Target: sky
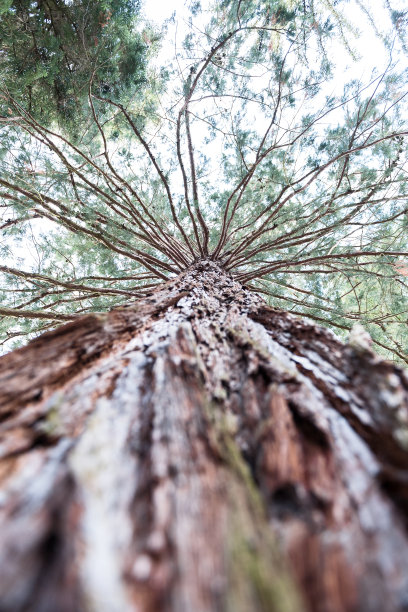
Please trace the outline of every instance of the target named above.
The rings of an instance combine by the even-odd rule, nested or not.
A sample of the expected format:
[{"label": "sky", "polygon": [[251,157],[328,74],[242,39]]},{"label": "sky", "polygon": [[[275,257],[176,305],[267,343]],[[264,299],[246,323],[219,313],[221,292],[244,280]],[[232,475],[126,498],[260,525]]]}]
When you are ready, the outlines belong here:
[{"label": "sky", "polygon": [[[355,61],[342,50],[333,49],[333,55],[337,55],[336,62],[339,72],[347,73],[347,77],[360,77],[363,65],[363,70],[368,71],[374,66],[381,67],[385,62],[382,46],[367,17],[360,7],[358,0],[351,0],[346,4],[345,16],[351,25],[356,28],[357,35],[353,43],[360,56],[359,62]],[[179,43],[188,29],[186,24],[189,14],[188,8],[189,0],[144,0],[143,15],[149,20],[159,26],[174,15],[175,23],[168,28],[168,33],[163,43],[159,59],[172,57],[174,53],[174,39],[176,35]],[[386,7],[387,0],[372,0],[368,3],[364,0],[365,5],[369,4],[369,9],[376,28],[380,31],[384,31],[391,26],[389,12]],[[392,9],[407,9],[406,0],[392,0]],[[213,4],[208,0],[201,0],[201,7],[206,8]]]},{"label": "sky", "polygon": [[[322,96],[342,95],[344,85],[354,79],[363,83],[369,83],[373,77],[373,71],[381,75],[389,62],[389,56],[384,51],[384,47],[378,34],[391,29],[391,22],[386,3],[391,1],[393,9],[404,8],[405,0],[363,0],[350,0],[339,5],[349,26],[356,31],[354,37],[347,31],[347,39],[355,53],[355,57],[346,51],[345,46],[338,37],[333,37],[332,45],[327,47],[329,58],[336,65],[334,70],[335,78],[327,84],[326,89],[322,89]],[[143,7],[143,15],[159,28],[167,20],[166,34],[162,40],[161,49],[154,63],[159,67],[174,60],[176,50],[182,51],[182,43],[189,30],[188,22],[190,15],[189,10],[190,0],[145,0]],[[205,152],[210,164],[216,159],[220,151],[211,151],[211,147],[217,147],[216,143],[206,144],[208,128],[205,123],[196,122],[192,128],[196,148]],[[192,21],[201,28],[209,16],[210,7],[216,3],[206,0],[201,0],[202,13]],[[256,126],[261,133],[262,127],[259,116],[247,114],[248,125]],[[407,57],[398,55],[398,40],[393,55],[393,61],[399,60],[400,68],[407,65]],[[193,110],[199,109],[200,115],[211,114],[211,110],[206,108],[201,101]],[[342,109],[330,115],[330,122],[342,121]],[[375,27],[359,5],[362,1],[368,6]],[[173,187],[178,191],[181,187],[181,178],[173,174],[172,179]],[[170,88],[162,101],[163,109],[166,105],[166,97],[171,101],[169,105],[174,103]],[[320,0],[319,6],[328,6],[328,0]],[[217,173],[219,169],[216,162],[210,172]],[[157,141],[160,145],[160,130],[156,134]],[[267,74],[264,80],[264,86],[271,76]],[[218,149],[223,144],[218,141]]]}]

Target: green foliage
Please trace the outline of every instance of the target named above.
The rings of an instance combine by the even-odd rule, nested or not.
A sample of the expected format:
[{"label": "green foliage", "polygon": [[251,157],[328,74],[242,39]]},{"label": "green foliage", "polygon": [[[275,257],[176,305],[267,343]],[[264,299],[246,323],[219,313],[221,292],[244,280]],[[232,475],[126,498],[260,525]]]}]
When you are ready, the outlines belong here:
[{"label": "green foliage", "polygon": [[[55,122],[72,133],[76,133],[78,124],[85,119],[88,107],[88,87],[91,79],[100,93],[117,99],[127,93],[142,89],[146,81],[146,55],[158,37],[147,29],[142,34],[136,29],[139,6],[135,0],[100,0],[89,2],[78,0],[69,3],[58,0],[44,0],[34,3],[30,0],[4,0],[1,7],[0,34],[0,79],[2,86],[28,110],[32,116],[43,124],[50,125]],[[3,97],[1,107],[1,114],[10,114],[11,109]]]},{"label": "green foliage", "polygon": [[[47,27],[45,9],[35,5],[25,24],[10,28],[10,40],[15,36],[16,50],[1,56],[2,73],[8,81],[2,92],[3,111],[0,156],[1,298],[6,314],[0,325],[9,346],[66,318],[108,309],[149,294],[152,288],[200,258],[212,258],[253,291],[260,292],[272,304],[317,321],[346,335],[356,321],[364,325],[385,355],[407,362],[408,191],[407,182],[407,72],[392,63],[390,33],[384,33],[371,21],[384,53],[384,68],[346,81],[335,65],[340,52],[354,62],[358,55],[353,46],[354,31],[342,1],[239,0],[217,2],[209,11],[203,3],[193,3],[189,30],[183,45],[177,43],[175,59],[148,71],[146,49],[153,41],[148,31],[134,37],[133,6],[121,3],[93,3],[90,18],[102,43],[92,47],[93,28],[86,29],[86,54],[78,51],[71,4],[57,5],[60,31]],[[75,81],[68,86],[76,126],[69,137],[54,124],[70,125],[70,112],[59,114],[55,80],[71,78],[63,66],[64,40],[71,40],[69,53],[76,53]],[[48,60],[23,63],[22,49],[31,31],[47,40]],[[17,7],[3,3],[6,20]],[[357,4],[370,18],[370,7],[358,0]],[[36,101],[29,105],[28,89],[36,92]],[[112,13],[104,28],[99,15]],[[392,53],[404,48],[396,39]],[[22,15],[32,5],[18,5]],[[145,75],[154,74],[149,86]]]}]

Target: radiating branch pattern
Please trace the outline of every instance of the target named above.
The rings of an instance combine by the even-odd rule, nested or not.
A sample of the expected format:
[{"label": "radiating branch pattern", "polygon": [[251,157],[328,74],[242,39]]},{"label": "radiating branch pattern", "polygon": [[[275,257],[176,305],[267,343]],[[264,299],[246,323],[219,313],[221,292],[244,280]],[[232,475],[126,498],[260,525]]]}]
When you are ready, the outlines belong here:
[{"label": "radiating branch pattern", "polygon": [[[174,276],[201,258],[214,259],[239,282],[279,307],[345,331],[359,321],[369,329],[375,343],[407,362],[407,284],[404,271],[408,261],[407,108],[406,73],[398,73],[391,54],[383,70],[375,72],[369,78],[336,86],[327,38],[333,35],[333,19],[340,39],[344,38],[346,25],[331,14],[331,26],[323,9],[282,10],[255,12],[250,1],[222,4],[205,27],[192,27],[162,89],[157,94],[148,117],[132,97],[122,103],[102,93],[90,74],[88,93],[89,119],[79,143],[58,130],[39,124],[24,99],[17,99],[3,86],[1,96],[6,113],[0,118],[3,137],[0,180],[2,248],[1,282],[3,327],[6,341],[38,331],[84,312],[105,310],[148,294],[154,286]],[[29,264],[22,266],[16,240],[30,240]]]}]

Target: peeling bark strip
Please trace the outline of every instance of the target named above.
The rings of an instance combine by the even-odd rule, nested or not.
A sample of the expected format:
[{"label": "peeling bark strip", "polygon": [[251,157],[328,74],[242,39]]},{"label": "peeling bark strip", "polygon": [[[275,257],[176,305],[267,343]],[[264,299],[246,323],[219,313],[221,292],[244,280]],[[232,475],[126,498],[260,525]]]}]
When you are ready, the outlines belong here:
[{"label": "peeling bark strip", "polygon": [[408,374],[363,348],[342,344],[331,332],[267,306],[212,263],[203,261],[133,306],[80,318],[42,336],[0,360],[0,612],[137,612],[275,611],[280,612],[390,612],[408,610]]}]

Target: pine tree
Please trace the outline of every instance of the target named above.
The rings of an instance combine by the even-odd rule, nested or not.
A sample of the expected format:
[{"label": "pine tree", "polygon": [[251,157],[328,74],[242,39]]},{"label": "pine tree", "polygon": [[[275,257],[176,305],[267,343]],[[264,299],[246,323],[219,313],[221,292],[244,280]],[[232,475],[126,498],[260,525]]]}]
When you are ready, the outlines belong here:
[{"label": "pine tree", "polygon": [[[338,3],[218,2],[206,26],[198,4],[193,6],[191,28],[174,65],[151,73],[142,92],[108,94],[90,73],[87,86],[88,120],[81,114],[75,136],[59,129],[55,118],[44,124],[19,89],[3,88],[1,199],[3,215],[1,323],[6,347],[15,339],[36,336],[28,345],[4,356],[0,362],[0,483],[0,610],[190,611],[231,610],[344,612],[405,609],[408,594],[407,489],[408,378],[405,370],[373,352],[373,345],[400,362],[407,362],[406,305],[407,244],[405,72],[398,73],[392,55],[385,69],[339,89],[332,49],[354,52],[348,40],[351,28]],[[30,264],[22,267],[20,245],[31,243]],[[348,334],[348,344],[314,321]]]},{"label": "pine tree", "polygon": [[[4,0],[0,5],[0,71],[3,89],[24,103],[26,108],[35,119],[48,126],[57,122],[60,129],[67,130],[75,137],[78,123],[82,132],[86,114],[89,83],[91,78],[94,87],[100,94],[118,98],[143,87],[147,79],[145,68],[149,48],[157,39],[157,35],[147,28],[142,34],[137,28],[138,2],[123,0],[85,2],[78,0],[68,3],[57,0],[41,0],[35,3],[28,0]],[[7,113],[6,97],[2,97],[1,114]]]}]

